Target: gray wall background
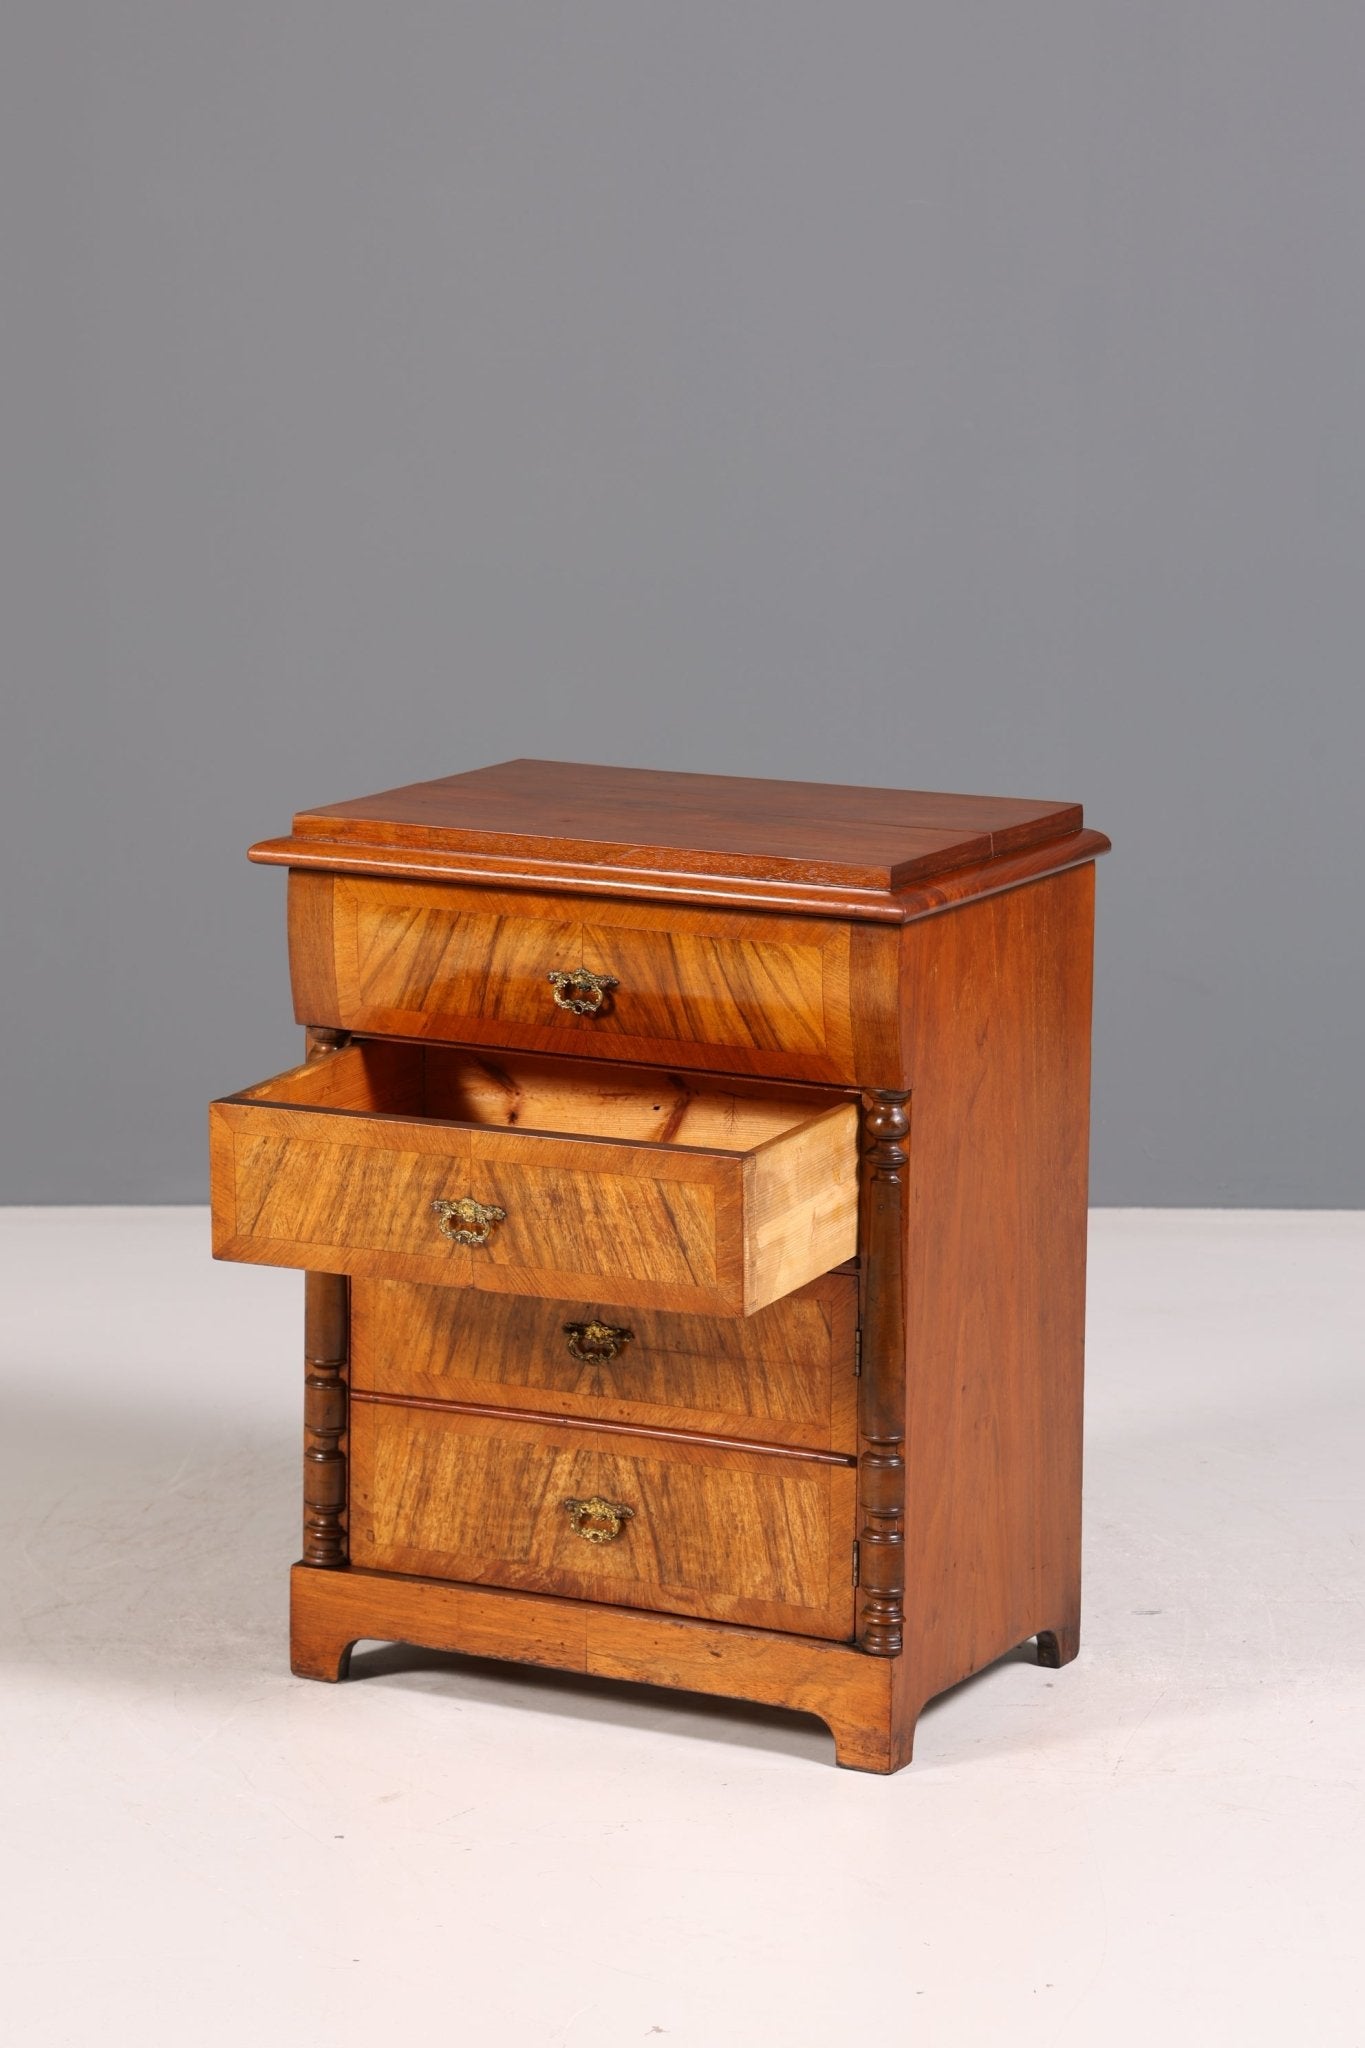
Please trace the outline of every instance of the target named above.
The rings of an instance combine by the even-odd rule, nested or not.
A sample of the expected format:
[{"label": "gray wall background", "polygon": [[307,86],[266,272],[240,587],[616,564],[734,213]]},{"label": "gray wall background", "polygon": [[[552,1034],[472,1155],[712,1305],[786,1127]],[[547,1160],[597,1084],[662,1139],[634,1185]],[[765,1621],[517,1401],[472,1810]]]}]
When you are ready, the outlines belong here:
[{"label": "gray wall background", "polygon": [[203,1101],[292,1061],[281,880],[242,859],[298,807],[517,754],[1083,799],[1118,849],[1101,867],[1094,1194],[1103,1203],[1357,1205],[1365,1196],[1360,895],[1365,387],[1365,11],[1342,0],[1111,0],[545,4],[327,0],[6,0],[0,45],[2,861],[4,1201],[203,1200]]}]

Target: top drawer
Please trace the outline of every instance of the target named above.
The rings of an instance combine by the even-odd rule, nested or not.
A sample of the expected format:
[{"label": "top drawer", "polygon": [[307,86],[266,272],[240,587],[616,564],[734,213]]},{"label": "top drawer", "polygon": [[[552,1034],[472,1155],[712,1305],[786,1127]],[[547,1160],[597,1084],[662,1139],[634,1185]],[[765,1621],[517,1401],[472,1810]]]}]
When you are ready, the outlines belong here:
[{"label": "top drawer", "polygon": [[[295,1008],[299,1021],[362,1033],[612,1057],[689,1068],[837,1083],[855,1082],[895,1027],[895,933],[827,922],[552,894],[382,880],[295,870],[290,874],[290,952]],[[556,988],[552,975],[572,976],[582,969],[602,986]],[[853,949],[859,949],[856,1000],[865,1015],[854,1017]]]}]

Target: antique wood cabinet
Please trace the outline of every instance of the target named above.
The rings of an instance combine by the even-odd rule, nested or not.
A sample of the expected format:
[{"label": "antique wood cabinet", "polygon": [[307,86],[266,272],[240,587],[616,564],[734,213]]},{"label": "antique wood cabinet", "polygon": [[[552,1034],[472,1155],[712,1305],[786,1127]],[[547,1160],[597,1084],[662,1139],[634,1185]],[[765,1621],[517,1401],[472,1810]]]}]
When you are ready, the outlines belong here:
[{"label": "antique wood cabinet", "polygon": [[1094,860],[1109,845],[1072,805],[516,761],[306,812],[251,857],[289,869],[289,962],[306,1063],[211,1107],[215,1255],[306,1270],[304,1542],[292,1585],[293,1670],[336,1681],[356,1640],[379,1638],[784,1705],[824,1719],[843,1765],[885,1773],[906,1764],[923,1702],[1033,1636],[1047,1666],[1075,1655],[1078,1629],[1083,1322]]}]

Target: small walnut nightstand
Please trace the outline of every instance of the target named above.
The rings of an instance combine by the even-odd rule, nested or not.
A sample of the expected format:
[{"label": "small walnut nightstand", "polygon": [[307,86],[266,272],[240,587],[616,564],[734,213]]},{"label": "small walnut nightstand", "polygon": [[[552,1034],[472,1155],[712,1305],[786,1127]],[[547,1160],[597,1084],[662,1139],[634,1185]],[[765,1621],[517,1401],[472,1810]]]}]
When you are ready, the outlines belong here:
[{"label": "small walnut nightstand", "polygon": [[304,1554],[293,1575],[293,1670],[335,1681],[358,1638],[386,1639],[801,1708],[830,1725],[841,1764],[884,1773],[906,1764],[923,1702],[1034,1635],[1044,1665],[1077,1651],[1093,862],[1109,845],[1071,805],[516,761],[305,813],[251,857],[289,868],[289,959],[307,1063],[211,1107],[215,1255],[306,1270]]}]

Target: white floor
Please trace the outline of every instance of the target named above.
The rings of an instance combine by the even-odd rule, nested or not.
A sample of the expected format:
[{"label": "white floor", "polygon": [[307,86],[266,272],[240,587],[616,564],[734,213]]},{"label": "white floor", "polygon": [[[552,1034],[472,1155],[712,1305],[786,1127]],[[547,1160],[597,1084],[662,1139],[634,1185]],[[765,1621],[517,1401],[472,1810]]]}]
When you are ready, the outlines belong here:
[{"label": "white floor", "polygon": [[1365,1663],[1360,1552],[1365,1405],[1365,1215],[1098,1212],[1093,1225],[1086,1616],[1081,1659],[1060,1673],[1011,1659],[928,1709],[912,1768],[889,1782],[835,1770],[826,1733],[805,1719],[384,1648],[356,1654],[365,1682],[331,1688],[290,1679],[285,1648],[285,1568],[297,1551],[300,1284],[296,1276],[211,1265],[200,1210],[0,1210],[6,1627],[0,1640],[0,2011],[14,2048],[67,2044],[488,2043],[490,2048],[732,2048],[1184,2043],[1316,2048],[1365,2042],[1361,1985]]}]

